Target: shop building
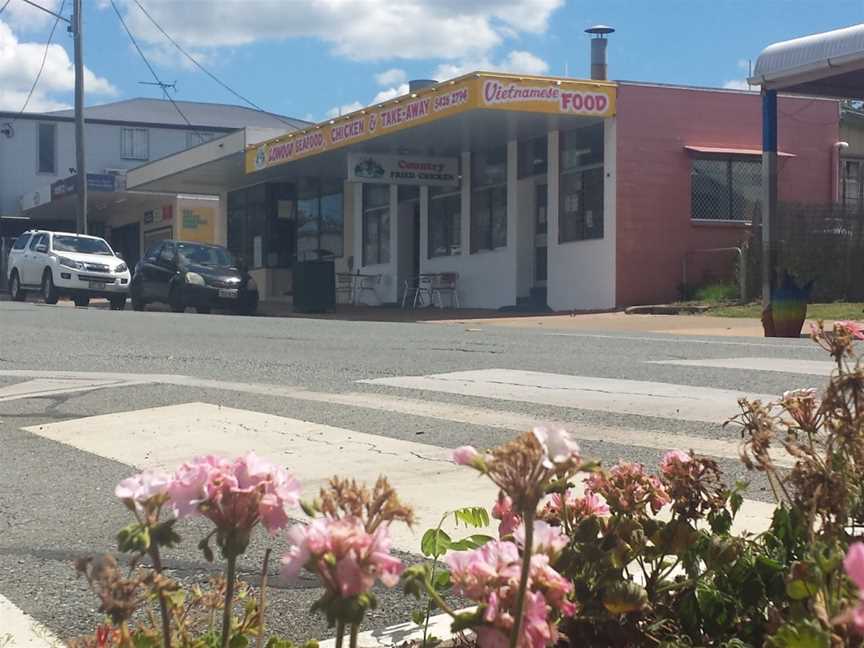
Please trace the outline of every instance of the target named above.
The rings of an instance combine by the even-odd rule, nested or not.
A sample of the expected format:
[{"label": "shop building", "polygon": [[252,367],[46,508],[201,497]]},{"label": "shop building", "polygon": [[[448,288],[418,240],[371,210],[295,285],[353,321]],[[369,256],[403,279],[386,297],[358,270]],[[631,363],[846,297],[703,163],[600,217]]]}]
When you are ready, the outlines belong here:
[{"label": "shop building", "polygon": [[[336,257],[337,271],[380,276],[380,282],[360,296],[367,303],[398,303],[405,281],[418,274],[456,272],[461,305],[474,308],[549,307],[557,311],[599,309],[677,299],[684,256],[698,250],[739,245],[759,210],[761,178],[760,96],[753,92],[477,72],[440,83],[414,85],[408,95],[291,133],[262,141],[247,129],[142,166],[129,173],[128,184],[135,191],[220,196],[215,236],[248,262],[266,299],[291,299],[293,264],[322,249]],[[839,106],[835,101],[783,96],[780,100],[780,196],[785,200],[825,204],[836,191],[836,145],[839,133]],[[691,277],[712,269],[692,263]]]},{"label": "shop building", "polygon": [[[105,236],[132,264],[153,237],[170,236],[212,240],[218,227],[218,198],[159,193],[139,194],[126,188],[126,174],[133,168],[248,128],[250,137],[266,139],[310,125],[303,121],[233,105],[178,101],[138,98],[85,108],[86,153],[89,233]],[[46,113],[0,113],[0,289],[4,282],[3,263],[12,240],[23,230],[34,227],[67,231],[76,230],[74,115],[70,109]]]}]

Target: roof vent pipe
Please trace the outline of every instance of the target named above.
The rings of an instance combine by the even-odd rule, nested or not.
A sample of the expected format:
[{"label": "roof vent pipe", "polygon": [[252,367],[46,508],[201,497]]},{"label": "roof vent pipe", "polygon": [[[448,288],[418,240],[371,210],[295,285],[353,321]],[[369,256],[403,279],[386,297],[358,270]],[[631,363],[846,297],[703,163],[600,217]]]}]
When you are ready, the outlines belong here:
[{"label": "roof vent pipe", "polygon": [[439,83],[438,81],[433,79],[414,79],[408,81],[409,92],[416,92],[425,88],[433,86]]},{"label": "roof vent pipe", "polygon": [[585,32],[593,36],[591,40],[591,80],[607,80],[607,35],[613,33],[615,29],[605,25],[596,25],[585,30]]}]

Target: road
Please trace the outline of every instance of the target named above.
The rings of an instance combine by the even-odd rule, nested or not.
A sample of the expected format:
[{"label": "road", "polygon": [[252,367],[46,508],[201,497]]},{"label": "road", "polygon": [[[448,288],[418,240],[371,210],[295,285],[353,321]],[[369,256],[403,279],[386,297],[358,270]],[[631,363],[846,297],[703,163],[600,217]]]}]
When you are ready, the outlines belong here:
[{"label": "road", "polygon": [[[621,458],[655,465],[666,448],[691,448],[717,457],[729,480],[750,479],[747,496],[755,518],[764,517],[769,494],[763,479],[742,469],[736,458],[738,432],[720,424],[735,412],[738,395],[772,396],[790,388],[823,384],[827,365],[815,346],[806,341],[516,329],[484,325],[392,323],[113,311],[0,302],[0,645],[4,628],[30,626],[65,639],[92,630],[99,619],[95,599],[73,572],[73,559],[113,550],[115,531],[128,522],[126,510],[113,499],[113,485],[139,468],[175,466],[185,458],[209,452],[236,454],[250,449],[285,464],[302,479],[307,497],[333,472],[370,479],[383,471],[419,513],[418,528],[395,533],[395,544],[408,561],[418,559],[419,536],[444,511],[459,505],[488,503],[493,491],[479,479],[448,462],[449,450],[466,443],[489,448],[540,421],[564,422],[578,435],[585,456],[612,463]],[[311,577],[290,588],[273,577],[270,598],[270,626],[296,640],[333,636],[323,621],[305,612],[319,593]],[[213,571],[195,548],[208,527],[200,522],[183,522],[184,544],[165,558],[170,575],[186,582]],[[387,591],[367,627],[374,628],[406,620],[412,604]],[[254,582],[265,547],[272,546],[277,556],[287,548],[282,538],[269,539],[261,533],[241,563],[241,575]]]}]

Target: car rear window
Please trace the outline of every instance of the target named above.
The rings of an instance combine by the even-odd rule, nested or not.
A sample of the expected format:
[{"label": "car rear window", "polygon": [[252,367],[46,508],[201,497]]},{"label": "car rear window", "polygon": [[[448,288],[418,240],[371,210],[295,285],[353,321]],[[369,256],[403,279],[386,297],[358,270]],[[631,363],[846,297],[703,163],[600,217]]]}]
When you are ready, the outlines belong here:
[{"label": "car rear window", "polygon": [[12,248],[12,249],[16,250],[20,250],[25,248],[30,238],[30,234],[23,234],[17,238]]},{"label": "car rear window", "polygon": [[178,252],[187,262],[199,265],[205,266],[228,267],[235,266],[236,262],[230,252],[225,248],[209,245],[201,245],[192,243],[178,242],[177,247]]},{"label": "car rear window", "polygon": [[101,239],[75,236],[69,235],[55,235],[53,239],[53,250],[60,252],[71,252],[102,255],[113,256],[113,252],[106,242]]}]

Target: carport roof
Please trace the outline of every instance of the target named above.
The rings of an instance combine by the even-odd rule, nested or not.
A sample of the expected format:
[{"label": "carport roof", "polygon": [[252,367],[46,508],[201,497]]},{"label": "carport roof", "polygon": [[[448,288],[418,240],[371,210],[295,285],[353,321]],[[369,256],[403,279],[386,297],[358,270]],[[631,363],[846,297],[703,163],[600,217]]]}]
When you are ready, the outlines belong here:
[{"label": "carport roof", "polygon": [[749,81],[752,85],[761,85],[764,89],[781,90],[785,92],[822,96],[860,98],[864,97],[864,23],[853,26],[776,43],[769,46],[759,55],[753,74]]}]

